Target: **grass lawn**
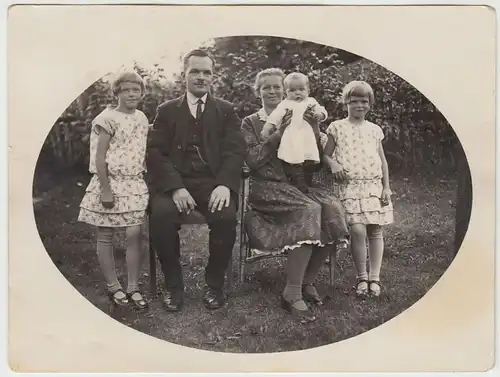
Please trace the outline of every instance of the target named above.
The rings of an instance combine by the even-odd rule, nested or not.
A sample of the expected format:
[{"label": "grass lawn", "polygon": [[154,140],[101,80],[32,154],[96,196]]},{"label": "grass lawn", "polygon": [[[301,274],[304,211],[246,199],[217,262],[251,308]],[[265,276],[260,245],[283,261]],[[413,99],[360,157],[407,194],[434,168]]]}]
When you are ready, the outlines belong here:
[{"label": "grass lawn", "polygon": [[[62,174],[58,177],[48,177],[38,169],[34,187],[35,216],[42,241],[49,255],[60,271],[73,286],[94,305],[125,325],[155,337],[181,345],[215,351],[255,353],[300,350],[324,345],[355,336],[380,325],[413,305],[438,281],[453,259],[454,214],[456,178],[448,175],[416,176],[411,178],[391,177],[396,222],[385,229],[385,255],[382,269],[383,295],[377,299],[360,300],[354,296],[355,272],[350,254],[338,261],[334,292],[329,286],[327,265],[321,272],[318,284],[319,292],[329,296],[315,323],[302,324],[279,308],[279,297],[285,281],[282,259],[265,260],[249,267],[247,279],[239,291],[231,294],[228,304],[223,308],[213,312],[206,310],[201,301],[204,267],[208,254],[206,248],[208,231],[206,226],[189,226],[182,229],[181,247],[186,289],[184,310],[180,313],[167,313],[162,309],[161,300],[149,296],[150,308],[141,314],[129,309],[111,310],[105,295],[105,285],[97,263],[95,251],[95,232],[90,226],[76,222],[78,207],[88,181],[88,176],[70,176]],[[117,267],[121,277],[125,277],[124,260],[124,233],[117,236]],[[144,231],[144,258],[141,282],[144,292],[148,291],[148,264],[147,237]],[[159,288],[162,276],[159,271]]]}]

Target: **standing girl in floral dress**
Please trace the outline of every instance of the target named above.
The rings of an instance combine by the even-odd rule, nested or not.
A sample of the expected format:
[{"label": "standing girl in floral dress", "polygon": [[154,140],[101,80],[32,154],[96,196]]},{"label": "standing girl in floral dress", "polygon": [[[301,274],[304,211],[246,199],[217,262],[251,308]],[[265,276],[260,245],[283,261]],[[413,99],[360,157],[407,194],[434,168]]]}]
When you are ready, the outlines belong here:
[{"label": "standing girl in floral dress", "polygon": [[[393,222],[393,210],[389,180],[388,166],[382,144],[384,136],[382,129],[377,125],[366,120],[365,117],[374,102],[374,91],[368,83],[361,81],[352,81],[345,86],[342,95],[343,102],[347,107],[348,114],[347,118],[335,121],[327,128],[328,140],[325,150],[326,157],[334,177],[339,183],[339,195],[345,209],[350,230],[353,257],[357,272],[357,280],[356,293],[361,296],[369,294],[379,297],[381,289],[380,275],[384,246],[382,231],[382,226]],[[367,270],[367,257],[366,238],[368,238],[369,274]]]},{"label": "standing girl in floral dress", "polygon": [[[126,72],[119,75],[112,84],[112,91],[118,99],[118,104],[115,108],[109,107],[102,111],[92,122],[90,145],[90,162],[89,170],[93,175],[81,203],[78,220],[97,227],[97,256],[105,279],[110,300],[116,305],[126,305],[131,301],[139,310],[148,307],[139,289],[139,282],[141,259],[141,226],[145,221],[145,214],[149,197],[147,185],[143,177],[145,170],[145,153],[149,123],[147,117],[137,107],[144,93],[144,82],[136,72]],[[114,231],[125,227],[127,239],[126,261],[128,273],[127,289],[124,291],[117,277],[115,266],[113,242]]]}]

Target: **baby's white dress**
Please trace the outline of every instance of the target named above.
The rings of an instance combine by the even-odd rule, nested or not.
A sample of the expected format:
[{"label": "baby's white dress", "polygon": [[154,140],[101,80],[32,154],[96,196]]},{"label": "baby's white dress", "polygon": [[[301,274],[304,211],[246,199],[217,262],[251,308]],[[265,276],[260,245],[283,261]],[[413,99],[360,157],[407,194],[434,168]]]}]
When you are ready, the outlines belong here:
[{"label": "baby's white dress", "polygon": [[311,125],[302,118],[308,106],[313,106],[313,110],[317,113],[324,114],[324,119],[328,118],[325,108],[318,103],[314,98],[308,97],[303,101],[299,102],[287,99],[283,100],[269,116],[267,121],[279,128],[282,120],[287,110],[292,110],[292,117],[290,125],[286,128],[283,134],[278,151],[278,158],[290,164],[300,164],[308,160],[316,162],[320,161],[319,152],[315,135]]}]

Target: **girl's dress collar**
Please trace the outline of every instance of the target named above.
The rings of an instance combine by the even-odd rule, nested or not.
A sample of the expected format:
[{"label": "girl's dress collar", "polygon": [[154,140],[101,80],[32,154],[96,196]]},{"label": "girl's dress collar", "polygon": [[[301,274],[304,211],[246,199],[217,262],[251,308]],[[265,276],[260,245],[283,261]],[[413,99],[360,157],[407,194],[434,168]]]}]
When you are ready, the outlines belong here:
[{"label": "girl's dress collar", "polygon": [[125,113],[117,110],[115,106],[109,105],[107,108],[108,111],[114,112],[121,115],[126,117],[129,116],[136,116],[138,112],[138,110],[136,109],[131,113]]},{"label": "girl's dress collar", "polygon": [[346,117],[345,120],[347,123],[354,127],[360,127],[365,125],[366,123],[367,125],[367,120],[365,119],[361,122],[357,123],[350,121],[349,118]]}]

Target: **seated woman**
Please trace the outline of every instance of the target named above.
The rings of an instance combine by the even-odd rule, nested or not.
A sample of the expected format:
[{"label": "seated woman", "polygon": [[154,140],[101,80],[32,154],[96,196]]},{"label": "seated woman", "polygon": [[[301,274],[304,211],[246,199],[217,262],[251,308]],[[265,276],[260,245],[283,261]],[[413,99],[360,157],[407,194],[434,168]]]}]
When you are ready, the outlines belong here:
[{"label": "seated woman", "polygon": [[[309,321],[314,321],[315,317],[305,301],[315,305],[322,305],[322,301],[314,285],[316,277],[328,254],[326,246],[334,243],[338,238],[348,238],[348,230],[342,205],[326,188],[314,186],[304,193],[290,183],[285,173],[282,161],[277,156],[277,150],[287,122],[283,121],[284,126],[263,140],[260,135],[267,118],[283,99],[284,90],[283,86],[284,72],[276,68],[269,68],[258,73],[255,83],[256,94],[261,99],[263,107],[257,112],[245,118],[242,123],[242,128],[248,148],[247,164],[250,169],[250,176],[252,184],[248,200],[251,206],[245,222],[251,248],[259,251],[288,252],[287,263],[287,279],[281,302],[284,309]],[[311,124],[316,121],[312,113],[306,112],[303,118]],[[285,115],[290,119],[292,113]]]}]

